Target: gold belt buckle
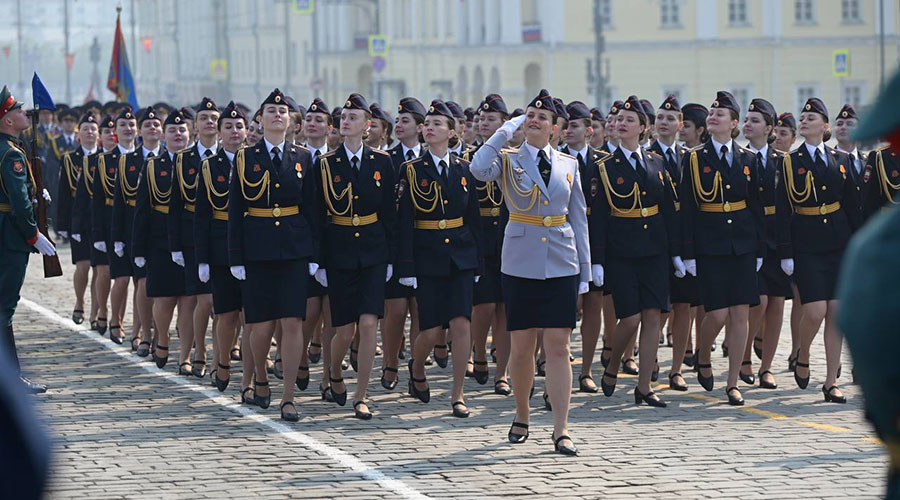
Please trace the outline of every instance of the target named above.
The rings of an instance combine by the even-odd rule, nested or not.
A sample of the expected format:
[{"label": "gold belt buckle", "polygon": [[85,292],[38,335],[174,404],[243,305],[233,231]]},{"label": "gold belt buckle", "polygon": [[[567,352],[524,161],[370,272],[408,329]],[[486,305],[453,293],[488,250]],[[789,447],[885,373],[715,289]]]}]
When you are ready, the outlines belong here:
[{"label": "gold belt buckle", "polygon": [[647,217],[648,213],[649,212],[647,208],[641,208],[641,216],[643,217]]},{"label": "gold belt buckle", "polygon": [[824,205],[820,206],[819,211],[821,215],[825,215],[827,212],[827,210],[826,205],[822,204]]},{"label": "gold belt buckle", "polygon": [[726,213],[731,211],[731,206],[729,202],[725,202],[723,205],[723,211],[726,212]]},{"label": "gold belt buckle", "polygon": [[500,209],[497,207],[493,207],[495,208],[491,208],[490,211],[491,216],[492,216],[496,217],[500,215]]},{"label": "gold belt buckle", "polygon": [[552,224],[552,218],[549,216],[545,216],[543,219],[543,225],[546,227],[550,227]]},{"label": "gold belt buckle", "polygon": [[354,215],[352,218],[352,225],[355,226],[359,226],[361,221],[360,222],[360,218],[358,215]]},{"label": "gold belt buckle", "polygon": [[280,217],[281,215],[281,211],[280,207],[275,207],[272,211],[272,215],[275,217]]},{"label": "gold belt buckle", "polygon": [[437,224],[439,229],[445,229],[447,226],[447,220],[445,219],[440,219]]}]

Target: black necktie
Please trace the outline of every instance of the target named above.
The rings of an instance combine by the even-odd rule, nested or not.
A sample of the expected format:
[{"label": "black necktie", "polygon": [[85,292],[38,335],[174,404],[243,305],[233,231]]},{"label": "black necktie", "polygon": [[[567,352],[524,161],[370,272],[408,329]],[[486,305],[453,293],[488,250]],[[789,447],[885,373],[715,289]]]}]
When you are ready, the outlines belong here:
[{"label": "black necktie", "polygon": [[315,163],[320,155],[320,151],[317,149],[315,149],[313,155],[313,163]]},{"label": "black necktie", "polygon": [[584,159],[581,153],[578,153],[577,156],[579,167],[583,167],[584,163]]},{"label": "black necktie", "polygon": [[819,149],[817,148],[815,152],[814,162],[817,168],[821,171],[825,169],[826,167],[825,162],[824,162]]},{"label": "black necktie", "polygon": [[857,167],[856,158],[854,154],[850,154],[849,156],[850,158],[850,162],[853,169],[858,175],[861,169]]},{"label": "black necktie", "polygon": [[721,153],[721,162],[725,165],[726,169],[730,168],[730,164],[728,163],[727,156],[728,149],[727,146],[723,145],[720,149]]},{"label": "black necktie", "polygon": [[677,161],[674,154],[673,150],[671,148],[667,150],[667,155],[666,153],[669,173],[677,171]]},{"label": "black necktie", "polygon": [[545,186],[549,186],[549,183],[551,171],[551,164],[548,160],[544,151],[545,150],[539,150],[538,153],[539,162],[538,163],[538,167],[541,177],[545,184]]},{"label": "black necktie", "polygon": [[210,149],[206,149],[203,155],[205,158],[211,156],[212,154]]},{"label": "black necktie", "polygon": [[448,182],[448,167],[445,161],[441,160],[439,164],[441,171],[440,173],[442,181],[445,186],[447,186]]},{"label": "black necktie", "polygon": [[410,161],[414,159],[414,154],[413,150],[409,149],[406,153],[406,161]]},{"label": "black necktie", "polygon": [[282,165],[281,158],[279,155],[281,151],[278,147],[273,147],[271,151],[272,155],[273,155],[272,160],[273,166],[275,166],[277,171],[281,166]]},{"label": "black necktie", "polygon": [[359,169],[359,158],[355,156],[354,155],[351,159],[351,164],[354,171],[354,173],[358,173]]},{"label": "black necktie", "polygon": [[756,156],[757,156],[758,163],[759,167],[759,171],[764,172],[765,170],[765,161],[761,152],[757,152]]},{"label": "black necktie", "polygon": [[636,152],[632,152],[631,157],[635,163],[635,169],[639,176],[641,183],[645,184],[647,180],[647,174],[646,170],[642,164],[640,160],[640,155]]}]

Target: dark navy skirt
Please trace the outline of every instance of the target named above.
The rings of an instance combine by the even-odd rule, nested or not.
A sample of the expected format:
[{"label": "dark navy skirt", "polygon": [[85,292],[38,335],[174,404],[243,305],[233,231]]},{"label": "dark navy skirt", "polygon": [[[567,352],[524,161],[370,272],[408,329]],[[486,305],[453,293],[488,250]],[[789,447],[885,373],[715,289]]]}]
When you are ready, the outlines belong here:
[{"label": "dark navy skirt", "polygon": [[418,307],[420,332],[433,328],[449,325],[450,320],[459,317],[471,318],[473,304],[474,282],[474,270],[460,270],[451,264],[451,273],[447,276],[417,276],[416,300]]},{"label": "dark navy skirt", "polygon": [[474,305],[489,303],[503,303],[502,282],[499,259],[496,257],[486,257],[484,264],[484,271],[479,280],[474,286]]},{"label": "dark navy skirt", "polygon": [[196,253],[194,247],[186,247],[182,250],[185,262],[185,295],[191,296],[212,293],[212,286],[210,282],[204,283],[199,280],[198,269],[198,264],[196,260]]},{"label": "dark navy skirt", "polygon": [[824,253],[799,253],[794,255],[795,270],[792,277],[797,286],[803,304],[819,301],[836,299],[836,287],[843,250]]},{"label": "dark navy skirt", "polygon": [[769,249],[767,255],[764,259],[763,264],[758,274],[759,294],[763,296],[784,297],[789,299],[793,297],[793,291],[791,285],[791,278],[785,274],[781,268],[780,259],[775,250]]},{"label": "dark navy skirt", "polygon": [[373,314],[383,319],[384,313],[386,264],[380,264],[356,270],[346,270],[332,269],[327,271],[328,285],[328,294],[331,313],[332,326],[337,327],[358,322],[360,316],[364,314]]},{"label": "dark navy skirt", "polygon": [[707,312],[713,311],[727,307],[746,304],[752,306],[759,305],[758,281],[756,270],[756,255],[751,253],[741,255],[709,256],[701,255],[696,258],[698,284],[703,306]]},{"label": "dark navy skirt", "polygon": [[575,275],[542,280],[523,278],[502,274],[502,285],[504,300],[506,306],[507,328],[509,332],[534,328],[575,328],[576,321],[579,275]]},{"label": "dark navy skirt", "polygon": [[698,289],[698,285],[696,277],[688,274],[681,278],[674,277],[674,267],[670,267],[670,274],[669,278],[670,292],[670,304],[690,304],[692,307],[701,305],[701,302]]},{"label": "dark navy skirt", "polygon": [[[88,243],[91,245],[90,250],[90,254],[91,266],[107,266],[110,264],[109,257],[107,252],[102,252],[93,247],[93,243]],[[82,236],[83,240],[86,236]]]},{"label": "dark navy skirt", "polygon": [[608,257],[605,269],[605,280],[612,293],[616,316],[620,319],[637,314],[646,309],[655,309],[664,310],[668,309],[669,293],[669,282],[668,275],[670,264],[668,256],[664,254],[647,257]]},{"label": "dark navy skirt", "polygon": [[135,267],[132,260],[130,250],[126,247],[124,256],[120,257],[114,253],[114,247],[112,241],[107,241],[107,250],[106,254],[109,261],[110,271],[110,275],[112,279],[123,277],[130,277],[135,276],[134,271]]},{"label": "dark navy skirt", "polygon": [[185,295],[185,269],[172,261],[171,254],[168,250],[154,248],[146,258],[147,262],[145,266],[147,279],[146,288],[148,297],[179,297]]},{"label": "dark navy skirt", "polygon": [[210,278],[209,283],[211,286],[213,298],[213,309],[216,314],[222,314],[241,309],[241,290],[240,281],[233,277],[228,266],[210,266]]},{"label": "dark navy skirt", "polygon": [[256,323],[291,317],[298,317],[305,320],[308,278],[308,259],[296,259],[294,260],[264,261],[245,262],[246,280],[241,282],[242,302],[246,323]]},{"label": "dark navy skirt", "polygon": [[322,297],[327,296],[328,292],[327,288],[322,286],[315,278],[314,276],[310,276],[308,280],[307,295],[308,298],[317,297]]},{"label": "dark navy skirt", "polygon": [[385,285],[385,299],[398,299],[402,298],[405,299],[415,297],[415,290],[413,287],[409,287],[399,284],[399,278],[395,273]]},{"label": "dark navy skirt", "polygon": [[81,243],[70,238],[69,240],[71,249],[71,256],[72,264],[76,264],[78,262],[91,260],[92,243],[89,242],[87,237],[83,235]]}]

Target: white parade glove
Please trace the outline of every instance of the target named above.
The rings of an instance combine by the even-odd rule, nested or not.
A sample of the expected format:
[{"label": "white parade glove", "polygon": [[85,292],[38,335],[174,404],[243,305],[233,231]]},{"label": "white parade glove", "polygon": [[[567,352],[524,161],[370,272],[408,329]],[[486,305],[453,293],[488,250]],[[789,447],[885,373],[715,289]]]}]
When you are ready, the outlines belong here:
[{"label": "white parade glove", "polygon": [[231,266],[230,271],[233,277],[237,279],[242,281],[246,279],[246,272],[244,266]]},{"label": "white parade glove", "polygon": [[480,279],[480,275],[475,275],[474,278],[474,282],[477,283],[478,283]]},{"label": "white parade glove", "polygon": [[210,278],[210,269],[209,264],[205,263],[198,263],[198,276],[199,280],[203,283],[207,283]]},{"label": "white parade glove", "polygon": [[761,268],[763,263],[763,258],[757,258],[756,261],[756,270],[758,273]]},{"label": "white parade glove", "polygon": [[56,254],[56,250],[52,243],[42,233],[38,232],[38,237],[33,246],[41,255],[46,256],[51,256]]},{"label": "white parade glove", "polygon": [[71,239],[72,239],[77,242],[81,242],[81,235],[78,233],[75,233],[71,234]]},{"label": "white parade glove", "polygon": [[179,251],[175,251],[177,252],[171,252],[171,257],[172,261],[181,267],[185,267],[185,262],[183,252]]},{"label": "white parade glove", "polygon": [[[124,256],[124,252],[125,246],[124,242],[117,241],[115,242],[114,243],[114,252],[118,257],[122,257]],[[105,242],[104,244],[104,249],[105,247]]]},{"label": "white parade glove", "polygon": [[604,269],[602,265],[592,265],[591,268],[592,276],[592,280],[596,287],[602,287],[604,282]]},{"label": "white parade glove", "polygon": [[[105,241],[98,241],[93,244],[94,248],[101,252],[107,253],[107,250]],[[120,257],[123,255],[116,254],[120,256]]]},{"label": "white parade glove", "polygon": [[327,287],[327,277],[326,270],[322,268],[318,268],[315,273],[315,278],[318,283],[324,287]]},{"label": "white parade glove", "polygon": [[589,290],[589,283],[587,282],[579,282],[578,293],[579,295],[587,293]]},{"label": "white parade glove", "polygon": [[501,130],[509,141],[512,138],[515,131],[524,123],[526,119],[526,115],[521,115],[505,122],[499,129],[500,132]]},{"label": "white parade glove", "polygon": [[393,268],[392,264],[388,264],[387,266],[385,282],[389,281],[393,275]]},{"label": "white parade glove", "polygon": [[672,262],[675,269],[674,274],[676,278],[682,278],[686,275],[686,271],[685,264],[679,255],[672,257]]},{"label": "white parade glove", "polygon": [[683,261],[685,267],[686,273],[696,277],[696,259],[688,259]]},{"label": "white parade glove", "polygon": [[68,232],[64,231],[57,231],[57,234],[62,238],[68,238],[69,235]]},{"label": "white parade glove", "polygon": [[794,271],[794,261],[791,257],[787,259],[781,259],[781,268],[787,276],[791,276]]},{"label": "white parade glove", "polygon": [[320,266],[316,263],[309,262],[311,263],[308,263],[308,272],[309,276],[315,276],[316,273]]},{"label": "white parade glove", "polygon": [[398,282],[402,285],[405,286],[410,287],[417,288],[417,282],[416,278],[412,277],[413,278],[399,278]]},{"label": "white parade glove", "polygon": [[52,200],[49,192],[45,187],[42,192],[42,196],[44,200],[48,203],[52,203]]},{"label": "white parade glove", "polygon": [[137,267],[139,268],[143,268],[146,264],[146,259],[143,257],[138,256],[134,258],[134,262]]}]

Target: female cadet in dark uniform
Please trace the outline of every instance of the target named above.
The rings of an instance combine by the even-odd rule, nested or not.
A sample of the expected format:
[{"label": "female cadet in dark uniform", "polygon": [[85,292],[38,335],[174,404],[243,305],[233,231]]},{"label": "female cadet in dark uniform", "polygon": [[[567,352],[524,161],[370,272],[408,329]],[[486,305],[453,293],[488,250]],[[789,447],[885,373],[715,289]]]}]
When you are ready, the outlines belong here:
[{"label": "female cadet in dark uniform", "polygon": [[640,146],[640,138],[646,131],[648,120],[637,97],[629,96],[617,116],[620,145],[614,154],[605,156],[597,162],[603,191],[592,208],[597,212],[588,220],[591,226],[592,272],[596,286],[606,285],[612,294],[618,321],[612,339],[611,362],[604,373],[600,384],[606,396],[611,396],[614,390],[619,363],[626,349],[631,349],[634,335],[640,325],[639,347],[641,361],[638,383],[634,393],[635,403],[659,407],[666,406],[650,387],[658,346],[658,337],[662,310],[668,307],[670,262],[683,273],[683,264],[677,255],[674,195],[674,189],[663,157]]},{"label": "female cadet in dark uniform", "polygon": [[900,159],[894,149],[884,147],[869,153],[867,163],[862,175],[862,212],[863,220],[867,220],[881,212],[887,212],[895,205],[900,204]]},{"label": "female cadet in dark uniform", "polygon": [[756,98],[750,102],[743,129],[744,136],[750,141],[748,147],[756,157],[760,181],[759,192],[764,211],[766,255],[758,275],[760,305],[750,309],[749,330],[740,376],[745,383],[752,384],[756,382],[752,369],[751,352],[755,351],[761,362],[758,374],[760,387],[767,389],[778,388],[771,368],[781,331],[785,299],[792,296],[790,278],[782,271],[777,253],[776,194],[778,187],[777,169],[784,156],[771,146],[775,139],[774,129],[777,115],[773,105],[764,99]]},{"label": "female cadet in dark uniform", "polygon": [[[699,383],[709,392],[715,384],[710,362],[712,343],[728,320],[729,343],[744,347],[748,330],[749,307],[759,303],[757,276],[765,252],[762,207],[759,201],[759,181],[755,155],[736,144],[732,138],[738,136],[739,106],[729,92],[719,91],[707,119],[707,129],[712,138],[684,158],[682,190],[679,196],[684,230],[683,253],[686,269],[697,276],[705,313],[701,328],[701,343],[698,348],[696,365]],[[728,377],[726,392],[730,405],[743,405],[744,401],[737,387],[737,381],[743,356],[743,349],[730,349]]]},{"label": "female cadet in dark uniform", "polygon": [[[96,152],[98,133],[97,119],[91,114],[87,112],[80,121],[77,133],[79,145],[75,150],[64,154],[59,176],[58,192],[53,200],[57,206],[56,230],[63,238],[75,233],[72,223],[74,204],[78,183],[83,170],[88,171],[88,157]],[[71,254],[72,262],[76,267],[73,277],[75,296],[75,305],[72,318],[76,324],[82,324],[84,317],[84,298],[88,283],[88,274],[90,270],[90,254],[91,246],[87,239],[71,240]],[[124,337],[120,332],[121,326],[113,323],[110,327],[111,339],[121,344]],[[92,286],[91,291],[91,309],[96,311],[97,299]],[[95,317],[92,313],[91,318]]]},{"label": "female cadet in dark uniform", "polygon": [[[213,349],[218,360],[212,376],[214,385],[222,392],[227,388],[230,378],[229,356],[225,354],[234,346],[236,332],[240,322],[241,299],[240,284],[229,272],[227,235],[228,211],[229,177],[235,155],[242,145],[247,133],[245,116],[232,101],[220,114],[218,120],[218,132],[223,144],[214,156],[204,159],[201,165],[196,190],[196,208],[193,221],[193,236],[198,266],[198,280],[203,283],[210,283],[214,312],[217,319],[213,336]],[[247,356],[243,361],[243,371],[249,373],[253,371],[253,356]],[[249,376],[242,388],[242,401],[248,400],[245,395],[252,390],[249,386]]]},{"label": "female cadet in dark uniform", "polygon": [[386,149],[386,147],[391,140],[391,136],[393,131],[393,121],[389,114],[381,108],[378,103],[372,103],[369,107],[369,111],[372,117],[372,124],[368,131],[364,141],[366,145],[373,149]]},{"label": "female cadet in dark uniform", "polygon": [[[177,190],[175,172],[175,150],[184,149],[188,140],[188,129],[181,111],[174,111],[168,115],[163,125],[166,144],[172,151],[162,147],[157,154],[147,159],[137,189],[132,246],[135,265],[146,272],[146,293],[153,301],[153,318],[158,337],[153,358],[159,368],[164,367],[168,359],[169,329],[176,307],[181,311],[191,311],[196,303],[196,297],[185,296],[185,269],[173,261],[168,242],[168,217],[173,188]],[[193,321],[192,314],[179,314],[176,324],[181,338],[192,338]],[[182,375],[191,375],[189,358],[191,342],[181,342],[178,373]],[[165,356],[158,355],[161,350],[166,351]]]},{"label": "female cadet in dark uniform", "polygon": [[[552,436],[555,450],[567,456],[578,453],[568,434],[568,413],[572,376],[569,357],[569,338],[576,322],[578,293],[587,293],[591,274],[589,241],[585,203],[576,159],[554,150],[549,146],[550,136],[555,128],[556,114],[551,96],[543,88],[527,107],[525,115],[506,122],[481,148],[473,160],[472,171],[482,182],[500,180],[510,219],[505,231],[501,260],[502,283],[511,340],[511,358],[510,369],[516,403],[516,416],[507,438],[513,443],[523,443],[528,437],[529,400],[534,378],[534,355],[539,331],[543,333],[543,346],[547,361],[546,378],[548,396],[553,408],[554,428]],[[524,122],[526,141],[517,151],[501,152],[513,133]]]},{"label": "female cadet in dark uniform", "polygon": [[805,143],[784,157],[781,178],[784,188],[779,191],[776,208],[778,231],[778,251],[782,268],[787,275],[792,275],[802,298],[803,313],[799,330],[799,351],[796,356],[794,378],[800,388],[805,390],[810,380],[810,347],[823,320],[827,371],[823,388],[825,401],[845,403],[846,399],[836,385],[840,362],[842,338],[836,323],[838,303],[836,299],[836,282],[842,256],[852,232],[859,226],[860,220],[857,188],[848,171],[850,164],[848,155],[823,145],[830,137],[827,109],[819,98],[811,98],[806,103],[800,116],[799,132]]},{"label": "female cadet in dark uniform", "polygon": [[268,387],[266,361],[277,321],[282,327],[282,353],[284,360],[284,386],[280,408],[282,420],[297,421],[299,417],[292,400],[302,349],[302,324],[306,314],[307,277],[318,269],[316,252],[318,235],[315,185],[310,152],[304,148],[285,144],[286,128],[291,124],[290,109],[281,90],[275,89],[262,104],[263,140],[238,151],[230,179],[228,215],[229,259],[231,274],[241,281],[242,304],[246,322],[252,325],[251,343],[255,366],[254,399],[261,408],[268,408],[272,394]]},{"label": "female cadet in dark uniform", "polygon": [[477,196],[468,163],[448,151],[448,145],[454,126],[453,115],[443,101],[433,100],[425,119],[424,138],[429,147],[429,153],[407,163],[405,173],[409,195],[401,198],[399,214],[400,244],[398,266],[401,284],[415,288],[419,313],[420,333],[413,346],[413,355],[409,362],[410,380],[408,393],[424,402],[430,401],[430,392],[425,377],[425,359],[442,337],[444,327],[448,327],[454,344],[463,347],[452,351],[453,381],[451,396],[453,416],[466,418],[470,414],[463,397],[466,367],[471,345],[470,326],[473,298],[473,287],[482,269],[481,235]]},{"label": "female cadet in dark uniform", "polygon": [[337,329],[330,348],[331,363],[330,368],[331,396],[342,407],[347,401],[347,389],[342,377],[341,364],[357,330],[359,335],[358,381],[353,401],[355,417],[366,421],[372,417],[365,401],[369,379],[374,364],[378,321],[384,314],[384,297],[385,283],[393,273],[392,259],[396,253],[396,210],[394,202],[394,172],[388,153],[363,145],[363,136],[373,119],[364,96],[354,93],[349,96],[342,110],[341,133],[344,138],[343,146],[320,157],[315,168],[318,191],[319,226],[323,228],[319,253],[322,257],[322,265],[316,273],[317,280],[328,288],[332,325]]},{"label": "female cadet in dark uniform", "polygon": [[[491,329],[497,362],[494,387],[495,393],[507,395],[512,393],[506,374],[509,358],[509,334],[506,328],[505,308],[502,296],[500,264],[500,245],[506,218],[502,192],[495,181],[484,182],[475,180],[475,190],[478,196],[481,219],[481,239],[485,257],[483,274],[474,286],[474,303],[472,312],[473,364],[472,377],[480,384],[485,384],[489,378],[486,347],[488,333]],[[509,116],[506,104],[498,93],[486,96],[480,108],[480,134],[490,138]],[[470,162],[481,145],[477,145],[464,152],[463,158]]]}]

